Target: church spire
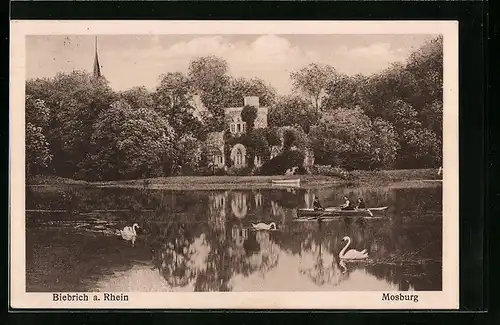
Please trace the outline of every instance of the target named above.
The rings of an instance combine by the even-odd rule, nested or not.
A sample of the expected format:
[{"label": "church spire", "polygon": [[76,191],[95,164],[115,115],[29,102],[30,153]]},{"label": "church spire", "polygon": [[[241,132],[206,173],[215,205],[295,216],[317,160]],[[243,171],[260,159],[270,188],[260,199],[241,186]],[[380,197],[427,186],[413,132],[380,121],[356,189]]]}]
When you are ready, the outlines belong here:
[{"label": "church spire", "polygon": [[95,55],[94,64],[93,75],[95,79],[97,79],[101,77],[100,65],[99,63],[98,54],[97,41],[97,37],[96,35],[95,42]]}]

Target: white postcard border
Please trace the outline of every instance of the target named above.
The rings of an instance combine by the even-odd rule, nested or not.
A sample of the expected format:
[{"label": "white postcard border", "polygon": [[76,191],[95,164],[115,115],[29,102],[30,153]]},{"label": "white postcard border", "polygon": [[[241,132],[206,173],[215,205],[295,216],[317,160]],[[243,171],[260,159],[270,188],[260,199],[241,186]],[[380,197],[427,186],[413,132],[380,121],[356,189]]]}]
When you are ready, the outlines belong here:
[{"label": "white postcard border", "polygon": [[[9,218],[10,234],[10,304],[12,308],[68,308],[75,309],[88,308],[92,309],[109,308],[127,309],[134,308],[163,309],[327,309],[459,309],[459,210],[458,99],[458,21],[452,21],[47,21],[28,21],[12,20],[11,24],[10,73],[10,212]],[[152,293],[128,292],[128,302],[91,301],[85,302],[53,302],[51,293],[26,293],[25,244],[25,172],[24,168],[25,140],[24,104],[25,76],[25,36],[30,35],[78,35],[145,34],[442,34],[444,38],[443,168],[445,172],[443,178],[443,291],[431,292],[403,292],[407,294],[419,294],[419,303],[408,301],[382,301],[382,292],[282,292],[168,293]],[[103,294],[89,292],[89,296]],[[389,292],[396,295],[400,292]]]}]

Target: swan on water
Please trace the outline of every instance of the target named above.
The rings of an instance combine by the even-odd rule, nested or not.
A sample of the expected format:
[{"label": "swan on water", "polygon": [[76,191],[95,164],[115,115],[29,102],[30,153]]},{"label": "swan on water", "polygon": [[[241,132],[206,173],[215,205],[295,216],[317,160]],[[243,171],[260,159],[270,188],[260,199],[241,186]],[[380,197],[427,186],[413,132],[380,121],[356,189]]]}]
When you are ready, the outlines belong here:
[{"label": "swan on water", "polygon": [[256,224],[251,224],[254,229],[257,230],[277,230],[276,224],[273,222],[269,223],[271,224],[260,223]]},{"label": "swan on water", "polygon": [[136,228],[140,228],[138,224],[136,223],[134,223],[132,227],[128,226],[124,227],[123,230],[118,230],[117,233],[119,235],[125,240],[130,241],[132,242],[132,246],[135,246],[135,240],[137,235]]},{"label": "swan on water", "polygon": [[366,249],[362,250],[363,251],[358,251],[354,249],[350,249],[350,250],[346,252],[347,249],[351,242],[351,241],[350,237],[346,236],[341,240],[343,241],[347,241],[347,243],[344,247],[339,254],[339,258],[341,259],[354,260],[364,259],[368,258],[368,254]]},{"label": "swan on water", "polygon": [[124,227],[124,229],[122,230],[120,230],[121,235],[130,236],[135,236],[137,235],[136,228],[139,228],[139,225],[136,223],[134,223],[132,227],[128,226]]}]

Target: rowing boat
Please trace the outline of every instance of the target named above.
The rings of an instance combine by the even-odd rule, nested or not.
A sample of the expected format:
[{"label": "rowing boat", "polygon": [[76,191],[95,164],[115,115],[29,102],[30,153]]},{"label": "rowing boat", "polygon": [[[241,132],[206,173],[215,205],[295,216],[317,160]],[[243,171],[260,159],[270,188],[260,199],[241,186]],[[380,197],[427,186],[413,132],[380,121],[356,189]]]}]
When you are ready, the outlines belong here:
[{"label": "rowing boat", "polygon": [[299,187],[300,185],[300,179],[281,179],[277,180],[272,180],[272,185],[277,186],[290,186]]},{"label": "rowing boat", "polygon": [[[342,219],[346,216],[335,215],[337,216],[332,215],[328,216],[317,215],[319,216],[300,217],[293,219],[294,222],[298,222],[319,221],[324,222],[333,221],[337,221]],[[385,217],[380,216],[358,215],[356,216],[348,216],[351,218],[363,219],[368,220],[378,219],[382,219]]]},{"label": "rowing boat", "polygon": [[366,215],[373,216],[374,213],[381,212],[385,213],[388,208],[387,205],[383,207],[378,207],[362,209],[347,210],[343,210],[337,207],[329,207],[322,210],[315,210],[311,208],[306,208],[298,209],[297,212],[298,216],[311,216],[315,217],[330,216],[361,216]]}]

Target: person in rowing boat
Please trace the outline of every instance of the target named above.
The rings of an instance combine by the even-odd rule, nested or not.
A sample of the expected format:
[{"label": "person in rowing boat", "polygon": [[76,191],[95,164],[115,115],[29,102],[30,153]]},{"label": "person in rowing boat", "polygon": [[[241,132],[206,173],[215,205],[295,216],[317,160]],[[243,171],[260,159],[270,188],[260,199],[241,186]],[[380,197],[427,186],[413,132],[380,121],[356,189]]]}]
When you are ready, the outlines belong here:
[{"label": "person in rowing boat", "polygon": [[356,205],[356,209],[365,209],[366,207],[366,206],[363,199],[362,198],[358,198],[357,204]]},{"label": "person in rowing boat", "polygon": [[345,203],[340,206],[341,210],[354,210],[354,207],[347,196],[343,196],[344,202]]},{"label": "person in rowing boat", "polygon": [[321,204],[318,197],[315,197],[315,198],[313,202],[313,207],[314,211],[320,211],[324,210],[324,209]]}]

